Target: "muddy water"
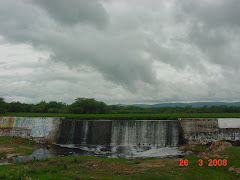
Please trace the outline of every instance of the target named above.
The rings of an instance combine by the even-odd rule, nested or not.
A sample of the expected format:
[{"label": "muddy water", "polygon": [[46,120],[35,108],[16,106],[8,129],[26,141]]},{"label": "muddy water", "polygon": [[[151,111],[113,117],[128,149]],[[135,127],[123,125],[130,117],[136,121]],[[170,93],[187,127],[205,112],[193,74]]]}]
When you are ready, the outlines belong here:
[{"label": "muddy water", "polygon": [[2,161],[0,164],[10,163],[25,162],[35,160],[61,156],[80,155],[92,155],[101,157],[118,158],[137,158],[158,157],[162,158],[165,157],[180,157],[184,155],[184,153],[178,150],[177,147],[167,147],[159,148],[147,146],[107,146],[99,145],[95,146],[91,145],[91,146],[87,145],[83,146],[73,145],[54,145],[46,147],[44,146],[40,147],[36,150],[30,155],[18,156]]}]

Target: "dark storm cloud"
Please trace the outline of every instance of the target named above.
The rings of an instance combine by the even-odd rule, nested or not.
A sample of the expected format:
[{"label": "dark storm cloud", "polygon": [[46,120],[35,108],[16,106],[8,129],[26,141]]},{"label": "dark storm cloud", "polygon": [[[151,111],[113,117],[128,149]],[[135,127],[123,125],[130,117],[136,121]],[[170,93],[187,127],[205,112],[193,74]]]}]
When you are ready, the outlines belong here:
[{"label": "dark storm cloud", "polygon": [[[110,27],[105,31],[100,30],[79,24],[70,29],[52,21],[48,17],[46,13],[32,4],[25,4],[24,1],[20,1],[16,4],[5,1],[5,8],[3,5],[1,9],[5,9],[4,17],[1,19],[5,26],[0,31],[6,39],[16,42],[22,42],[29,43],[38,49],[42,48],[50,51],[52,60],[65,62],[70,67],[74,67],[80,64],[84,64],[93,67],[102,73],[105,78],[109,80],[122,85],[126,88],[132,91],[136,90],[137,86],[136,81],[143,81],[147,83],[153,83],[155,80],[150,61],[143,60],[139,53],[142,49],[143,38],[140,32],[130,31],[115,34],[117,32],[122,30],[116,29],[115,26]],[[85,3],[80,3],[81,7],[89,3],[83,2]],[[26,20],[18,17],[25,17],[29,16]],[[11,21],[6,21],[6,19],[11,19]],[[20,10],[14,11],[20,7]],[[87,11],[86,16],[90,13]],[[57,5],[59,1],[55,1]],[[75,8],[73,3],[71,6]]]},{"label": "dark storm cloud", "polygon": [[82,22],[84,23],[88,23],[96,25],[101,27],[105,26],[108,22],[108,15],[104,8],[103,7],[99,2],[98,0],[49,0],[31,0],[35,3],[40,6],[49,13],[51,17],[52,17],[57,21],[63,24],[64,25],[74,25]]},{"label": "dark storm cloud", "polygon": [[199,21],[196,22],[202,22],[208,26],[209,27],[213,28],[224,27],[228,28],[234,26],[232,27],[240,26],[240,19],[239,21],[240,13],[240,2],[237,0],[215,0],[205,1],[207,0],[199,1],[185,0],[180,2],[179,3],[179,4],[186,15],[191,15],[190,18],[195,18]]},{"label": "dark storm cloud", "polygon": [[[179,1],[175,0],[161,1],[151,0],[147,1],[109,0],[102,1],[92,0],[24,0],[20,1],[12,0],[1,0],[0,5],[0,34],[2,38],[0,43],[7,42],[14,44],[28,44],[38,52],[46,51],[50,55],[42,61],[53,63],[49,65],[42,65],[37,62],[32,62],[13,64],[2,69],[1,81],[5,83],[8,88],[15,82],[19,81],[15,74],[9,76],[11,69],[22,71],[18,77],[32,83],[23,82],[20,87],[30,94],[34,94],[43,83],[43,90],[40,94],[39,99],[49,92],[53,92],[50,99],[54,99],[54,92],[60,96],[61,90],[54,90],[55,85],[59,85],[64,93],[73,92],[64,98],[69,101],[70,95],[80,93],[88,96],[99,95],[103,100],[112,101],[118,101],[125,100],[138,102],[143,101],[164,101],[237,100],[240,81],[239,63],[240,33],[239,23],[240,1],[235,0],[223,1],[205,1]],[[88,67],[89,71],[78,70],[79,67]],[[9,57],[5,54],[10,60],[15,61],[14,57]],[[29,92],[29,85],[35,92]],[[18,90],[17,94],[25,94]],[[15,94],[13,88],[10,94]],[[65,86],[60,86],[60,82]],[[8,75],[10,79],[6,80]],[[67,65],[66,69],[62,68]]]},{"label": "dark storm cloud", "polygon": [[216,1],[193,1],[187,0],[180,4],[183,13],[180,15],[184,21],[188,21],[191,25],[189,32],[189,41],[195,44],[204,53],[209,56],[208,60],[214,63],[222,65],[233,68],[239,68],[240,65],[239,60],[240,52],[235,49],[240,46],[239,42],[240,38],[239,32],[240,30],[240,1],[236,0],[222,1],[224,0]]}]

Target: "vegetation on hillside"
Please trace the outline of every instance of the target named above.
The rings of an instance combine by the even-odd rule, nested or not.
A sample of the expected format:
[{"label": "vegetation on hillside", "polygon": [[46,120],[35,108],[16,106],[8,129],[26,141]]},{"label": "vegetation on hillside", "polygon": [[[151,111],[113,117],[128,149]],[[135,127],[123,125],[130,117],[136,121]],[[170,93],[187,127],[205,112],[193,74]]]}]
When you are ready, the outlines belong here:
[{"label": "vegetation on hillside", "polygon": [[5,113],[50,113],[73,114],[148,114],[171,113],[240,113],[240,107],[223,105],[219,106],[212,106],[194,107],[190,106],[182,107],[160,107],[144,108],[133,106],[106,105],[104,102],[98,101],[92,98],[77,98],[72,104],[68,105],[64,103],[60,102],[52,101],[48,102],[42,101],[36,104],[29,104],[18,102],[11,102],[9,103],[5,102],[3,98],[0,98],[0,113],[4,114]]},{"label": "vegetation on hillside", "polygon": [[89,120],[104,120],[102,119],[109,120],[176,120],[179,118],[240,118],[240,113],[164,113],[156,114],[158,113],[151,114],[145,113],[147,114],[69,114],[49,113],[7,113],[0,115],[1,116],[23,117],[64,117],[68,119]]}]

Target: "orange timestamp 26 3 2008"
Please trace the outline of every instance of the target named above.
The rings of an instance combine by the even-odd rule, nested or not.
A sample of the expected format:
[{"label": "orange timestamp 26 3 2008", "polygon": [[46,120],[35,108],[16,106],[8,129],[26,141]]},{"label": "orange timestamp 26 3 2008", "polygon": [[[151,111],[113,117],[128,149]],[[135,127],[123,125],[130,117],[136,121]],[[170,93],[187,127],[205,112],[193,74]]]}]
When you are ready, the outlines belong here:
[{"label": "orange timestamp 26 3 2008", "polygon": [[[208,159],[208,166],[227,166],[227,159],[222,159],[224,160],[220,159]],[[188,166],[189,164],[189,163],[188,159],[180,159],[179,162],[179,166]],[[201,166],[203,166],[204,161],[201,159],[198,160],[198,165]]]}]

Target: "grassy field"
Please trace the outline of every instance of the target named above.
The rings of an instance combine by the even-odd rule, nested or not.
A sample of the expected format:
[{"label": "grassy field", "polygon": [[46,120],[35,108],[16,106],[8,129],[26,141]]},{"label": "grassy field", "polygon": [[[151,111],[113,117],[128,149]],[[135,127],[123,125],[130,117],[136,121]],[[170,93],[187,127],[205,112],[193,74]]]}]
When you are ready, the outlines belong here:
[{"label": "grassy field", "polygon": [[34,141],[26,139],[24,139],[16,137],[12,138],[13,137],[0,137],[0,159],[3,158],[5,158],[10,155],[12,156],[19,155],[24,155],[31,154],[36,148],[34,147],[35,143]]},{"label": "grassy field", "polygon": [[179,118],[240,118],[240,113],[175,113],[165,114],[167,113],[159,114],[66,114],[46,113],[7,113],[5,114],[0,114],[0,116],[6,116],[27,117],[65,117],[69,119],[90,120],[99,120],[103,119],[114,120],[176,120]]},{"label": "grassy field", "polygon": [[3,166],[0,167],[0,179],[73,179],[165,179],[218,179],[240,179],[238,172],[229,172],[227,168],[232,167],[240,170],[240,147],[231,147],[225,151],[219,153],[223,158],[227,157],[228,161],[226,166],[208,166],[208,160],[203,160],[203,166],[199,166],[199,158],[196,156],[190,156],[182,159],[188,159],[188,165],[181,167],[179,165],[180,159],[124,159],[104,158],[89,156],[77,156],[59,157],[42,160],[38,160],[24,163],[19,163]]}]

